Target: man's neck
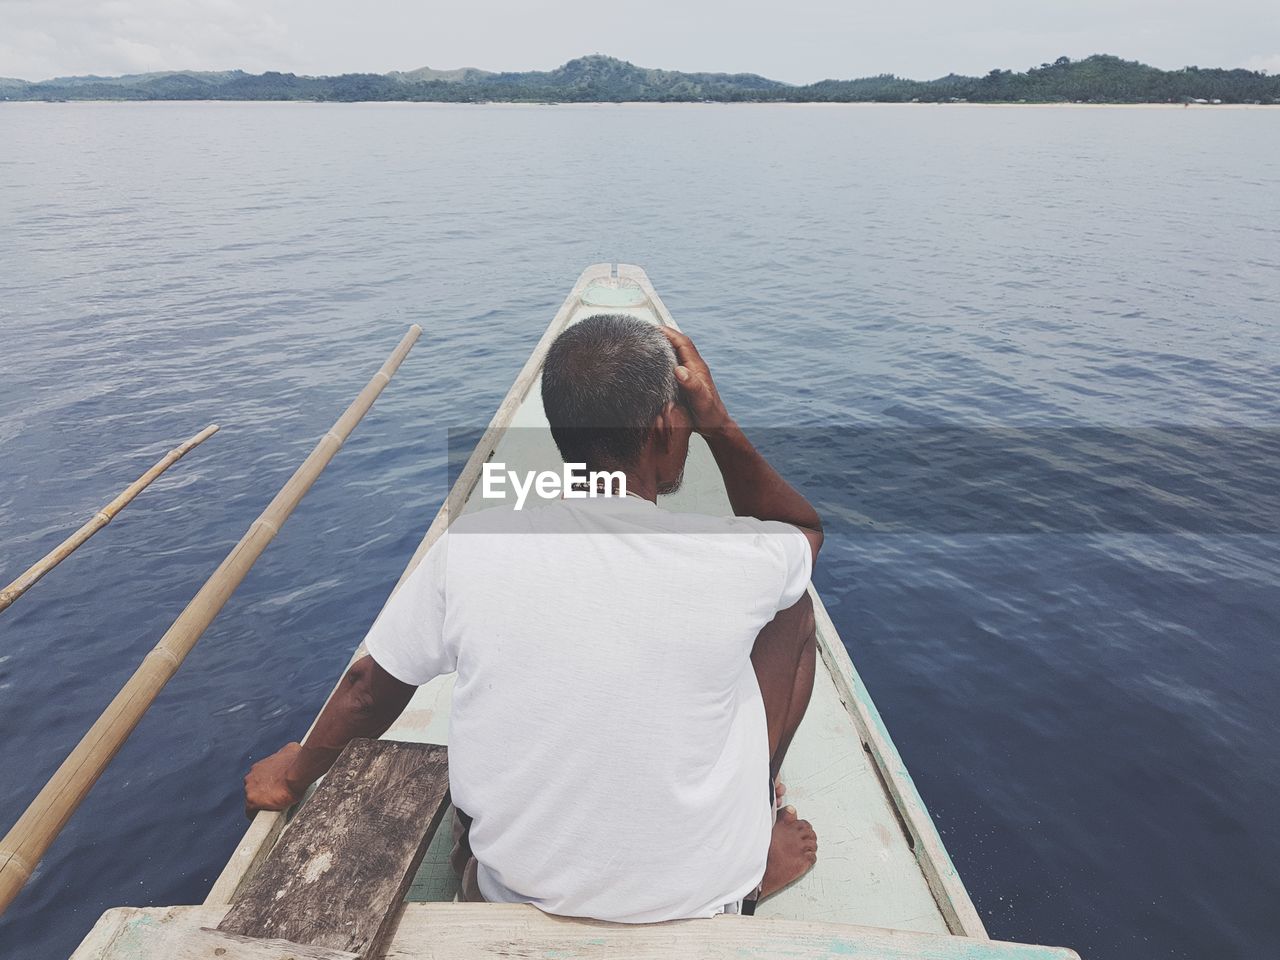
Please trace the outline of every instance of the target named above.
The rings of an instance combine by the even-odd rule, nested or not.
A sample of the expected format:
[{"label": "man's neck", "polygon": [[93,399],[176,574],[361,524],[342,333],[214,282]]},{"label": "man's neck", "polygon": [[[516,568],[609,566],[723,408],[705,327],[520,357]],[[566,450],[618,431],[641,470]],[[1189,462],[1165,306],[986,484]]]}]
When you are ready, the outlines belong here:
[{"label": "man's neck", "polygon": [[[659,487],[657,477],[651,472],[643,469],[627,470],[611,470],[607,468],[589,468],[587,473],[621,473],[624,478],[624,486],[620,488],[618,484],[602,476],[597,477],[595,493],[599,495],[618,496],[629,495],[656,503]],[[589,487],[585,481],[574,485],[575,490],[587,492]]]},{"label": "man's neck", "polygon": [[626,492],[637,497],[656,503],[658,494],[658,486],[656,478],[643,472],[637,471],[635,472],[626,472]]}]

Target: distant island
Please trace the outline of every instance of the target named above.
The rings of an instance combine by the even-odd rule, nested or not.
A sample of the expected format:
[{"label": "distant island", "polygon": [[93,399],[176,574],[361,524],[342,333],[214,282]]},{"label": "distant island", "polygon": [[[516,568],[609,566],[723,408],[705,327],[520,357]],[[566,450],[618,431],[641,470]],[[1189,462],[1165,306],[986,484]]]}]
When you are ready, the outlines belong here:
[{"label": "distant island", "polygon": [[97,100],[362,101],[504,102],[782,102],[1187,103],[1280,104],[1280,76],[1240,69],[1187,67],[1168,71],[1104,54],[1073,61],[1064,56],[1023,72],[996,69],[981,78],[951,74],[934,80],[916,81],[887,74],[850,80],[827,80],[796,86],[753,74],[691,73],[644,68],[611,57],[594,55],[575,59],[552,71],[490,72],[473,68],[312,77],[270,71],[256,76],[239,70],[215,72],[177,71],[112,77],[76,76],[37,82],[0,78],[0,99],[28,101]]}]

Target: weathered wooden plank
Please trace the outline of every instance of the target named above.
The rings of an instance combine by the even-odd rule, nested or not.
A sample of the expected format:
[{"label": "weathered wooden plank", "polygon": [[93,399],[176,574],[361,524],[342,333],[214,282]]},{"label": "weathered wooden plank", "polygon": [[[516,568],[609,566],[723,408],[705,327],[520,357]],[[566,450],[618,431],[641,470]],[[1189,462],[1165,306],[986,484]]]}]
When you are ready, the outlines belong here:
[{"label": "weathered wooden plank", "polygon": [[565,960],[732,960],[809,960],[838,957],[842,960],[1080,960],[1070,949],[843,924],[728,915],[708,920],[690,920],[644,925],[624,925],[549,916],[527,905],[485,904],[407,903],[385,955],[385,960],[421,960],[426,957],[472,960],[519,957]]},{"label": "weathered wooden plank", "polygon": [[201,927],[183,939],[173,942],[169,953],[156,955],[156,960],[360,960],[359,955],[345,951],[310,945],[299,944],[280,939],[262,939],[242,936]]},{"label": "weathered wooden plank", "polygon": [[439,826],[447,806],[448,788],[447,748],[440,745],[361,739],[351,741],[311,798],[306,803],[218,927],[219,931],[257,938],[276,938],[346,951],[363,956],[376,955],[433,834]]},{"label": "weathered wooden plank", "polygon": [[172,927],[187,930],[218,923],[228,907],[178,906],[174,907],[121,907],[109,909],[103,913],[72,955],[70,960],[128,960],[132,949],[131,942],[137,935],[136,930]]},{"label": "weathered wooden plank", "polygon": [[328,948],[297,944],[282,940],[261,940],[215,931],[199,925],[203,922],[215,922],[218,916],[207,915],[204,908],[179,907],[175,908],[118,908],[105,913],[74,955],[72,960],[359,960],[356,954]]},{"label": "weathered wooden plank", "polygon": [[[384,960],[422,960],[429,957],[456,960],[492,960],[517,957],[555,958],[559,960],[740,960],[814,960],[837,957],[847,960],[1080,960],[1070,949],[823,922],[732,916],[645,925],[624,925],[549,916],[526,904],[407,903],[386,945]],[[153,960],[135,953],[111,951],[122,942],[121,927],[171,927],[177,936],[214,922],[226,906],[160,908],[123,908],[107,912],[71,960]],[[296,954],[298,960],[311,960],[308,954]]]}]

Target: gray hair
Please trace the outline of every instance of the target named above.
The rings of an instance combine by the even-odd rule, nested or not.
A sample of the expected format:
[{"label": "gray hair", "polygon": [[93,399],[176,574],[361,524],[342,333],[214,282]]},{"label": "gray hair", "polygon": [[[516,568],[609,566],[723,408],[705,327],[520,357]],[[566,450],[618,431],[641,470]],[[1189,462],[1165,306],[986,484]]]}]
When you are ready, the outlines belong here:
[{"label": "gray hair", "polygon": [[550,346],[544,362],[541,384],[542,400],[557,447],[566,463],[585,463],[589,469],[616,469],[632,466],[643,449],[655,418],[676,398],[675,353],[667,338],[651,323],[624,315],[598,314],[586,318],[563,331]]}]

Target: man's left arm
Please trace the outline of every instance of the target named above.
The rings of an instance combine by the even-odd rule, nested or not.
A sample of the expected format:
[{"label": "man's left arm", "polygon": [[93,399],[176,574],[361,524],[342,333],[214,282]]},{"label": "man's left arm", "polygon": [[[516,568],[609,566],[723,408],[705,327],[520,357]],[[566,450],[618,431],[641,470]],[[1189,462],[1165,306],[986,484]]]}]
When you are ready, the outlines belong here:
[{"label": "man's left arm", "polygon": [[328,770],[351,738],[377,738],[385,732],[405,708],[418,685],[456,669],[456,656],[444,639],[444,589],[448,534],[435,543],[390,599],[364,639],[367,653],[352,664],[325,705],[305,743],[290,743],[252,767],[245,779],[246,814],[251,815],[259,810],[283,810],[299,802],[305,790]]},{"label": "man's left arm", "polygon": [[313,729],[303,743],[289,743],[274,754],[254,764],[244,779],[246,815],[251,816],[259,810],[284,810],[300,801],[307,788],[329,770],[347,743],[354,738],[379,738],[404,710],[417,687],[397,679],[377,664],[371,656],[364,655],[350,667],[322,711]]}]

